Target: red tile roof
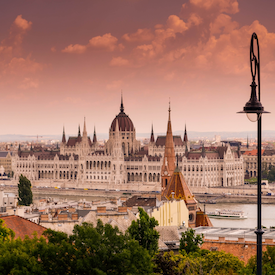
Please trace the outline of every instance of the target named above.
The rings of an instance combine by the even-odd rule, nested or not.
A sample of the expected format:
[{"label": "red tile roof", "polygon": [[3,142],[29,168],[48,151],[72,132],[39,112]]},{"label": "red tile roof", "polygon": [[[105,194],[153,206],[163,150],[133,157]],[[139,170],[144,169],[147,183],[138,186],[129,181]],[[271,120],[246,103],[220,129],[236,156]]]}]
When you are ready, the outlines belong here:
[{"label": "red tile roof", "polygon": [[[257,149],[255,149],[253,150],[244,152],[243,156],[244,155],[247,156],[245,155],[250,156],[257,156]],[[262,153],[263,155],[264,151],[262,148]]]},{"label": "red tile roof", "polygon": [[19,216],[13,215],[9,215],[11,216],[1,216],[1,219],[4,220],[6,226],[11,229],[15,232],[15,238],[21,237],[19,238],[24,239],[26,235],[30,237],[31,238],[33,238],[33,232],[37,232],[38,239],[42,234],[47,228],[46,228],[26,219]]}]

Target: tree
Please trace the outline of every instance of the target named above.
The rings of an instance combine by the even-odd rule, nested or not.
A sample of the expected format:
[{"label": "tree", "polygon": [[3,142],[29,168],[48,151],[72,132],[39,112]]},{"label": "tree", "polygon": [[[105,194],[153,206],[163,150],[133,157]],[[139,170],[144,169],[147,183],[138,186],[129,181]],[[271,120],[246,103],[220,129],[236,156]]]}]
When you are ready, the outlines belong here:
[{"label": "tree", "polygon": [[230,253],[226,253],[222,251],[212,251],[202,249],[197,252],[191,252],[187,254],[184,249],[182,254],[174,255],[174,252],[167,252],[160,256],[160,252],[154,259],[156,266],[154,270],[156,274],[175,275],[185,274],[186,275],[199,275],[203,274],[220,275],[246,274],[247,275],[251,273],[241,273],[244,268],[244,263]]},{"label": "tree", "polygon": [[191,227],[190,229],[187,229],[184,233],[183,231],[182,236],[180,240],[180,250],[185,250],[187,254],[191,252],[196,252],[200,250],[200,248],[199,246],[203,244],[203,235],[196,235],[195,237],[195,229],[194,231]]},{"label": "tree", "polygon": [[19,205],[24,205],[29,206],[33,201],[33,197],[31,187],[31,183],[26,177],[21,174],[19,179],[18,190],[18,194],[19,200],[18,198]]},{"label": "tree", "polygon": [[132,221],[132,222],[131,226],[127,229],[130,235],[133,239],[137,240],[140,245],[144,248],[148,250],[151,256],[153,256],[158,250],[158,245],[159,233],[154,228],[158,225],[158,221],[154,218],[150,218],[147,213],[143,210],[144,209],[140,207],[138,208],[139,212],[139,219],[136,221]]},{"label": "tree", "polygon": [[151,258],[147,250],[140,246],[137,241],[130,238],[128,234],[124,234],[119,231],[117,227],[113,228],[110,224],[103,225],[102,221],[98,220],[96,228],[92,224],[84,223],[81,226],[77,225],[74,228],[73,234],[69,237],[64,233],[54,231],[49,229],[45,231],[45,235],[48,239],[48,243],[42,243],[38,246],[37,257],[42,265],[47,274],[80,274],[84,275],[89,274],[95,274],[99,275],[108,274],[116,275],[123,274],[152,274],[152,265]]},{"label": "tree", "polygon": [[[275,247],[273,246],[267,246],[267,247],[266,251],[263,252],[262,259],[262,274],[264,275],[275,274]],[[243,273],[240,274],[245,274],[249,275],[256,274],[257,270],[257,261],[256,256],[252,256],[249,260],[247,265],[245,268]]]}]

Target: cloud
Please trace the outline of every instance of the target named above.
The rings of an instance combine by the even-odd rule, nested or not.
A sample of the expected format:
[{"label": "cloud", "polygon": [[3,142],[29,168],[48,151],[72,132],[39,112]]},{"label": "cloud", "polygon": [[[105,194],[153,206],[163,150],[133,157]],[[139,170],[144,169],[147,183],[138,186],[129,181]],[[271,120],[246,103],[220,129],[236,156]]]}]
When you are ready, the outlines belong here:
[{"label": "cloud", "polygon": [[[226,12],[224,13],[235,14],[239,12],[238,3],[238,1],[236,0],[190,0],[190,4],[205,10],[208,11],[212,9],[216,9],[221,13]],[[182,7],[185,8],[186,6]]]},{"label": "cloud", "polygon": [[187,30],[188,28],[185,22],[178,17],[179,16],[174,15],[170,15],[167,20],[167,28],[171,29],[176,33],[181,33]]},{"label": "cloud", "polygon": [[31,28],[32,22],[22,18],[22,15],[18,15],[15,20],[14,23],[15,25],[25,31]]},{"label": "cloud", "polygon": [[128,42],[143,42],[152,40],[154,37],[154,35],[150,29],[145,28],[143,29],[138,29],[135,33],[129,34],[128,33],[123,35],[122,38]]},{"label": "cloud", "polygon": [[34,73],[43,69],[43,65],[37,62],[34,61],[36,60],[31,60],[30,57],[25,58],[21,57],[15,57],[10,60],[6,67],[5,73],[15,74],[19,75],[20,74],[30,73]]},{"label": "cloud", "polygon": [[51,47],[51,52],[56,52],[56,47]]},{"label": "cloud", "polygon": [[8,58],[15,54],[20,55],[21,53],[21,46],[23,39],[24,35],[28,32],[27,31],[31,29],[32,23],[31,21],[27,21],[26,19],[22,18],[22,15],[18,15],[12,24],[9,31],[9,36],[5,39],[1,41],[0,50],[0,54],[8,54]]},{"label": "cloud", "polygon": [[24,80],[22,82],[19,86],[19,88],[26,90],[26,89],[33,88],[38,88],[39,84],[38,81],[35,81],[30,78],[24,78]]},{"label": "cloud", "polygon": [[71,44],[62,50],[61,51],[61,52],[66,53],[72,53],[81,54],[85,52],[87,48],[87,46],[78,44],[72,45],[74,44]]},{"label": "cloud", "polygon": [[90,42],[89,43],[92,48],[100,49],[104,49],[109,51],[113,51],[115,50],[118,39],[115,37],[110,34],[112,33],[107,33],[102,36],[98,36],[94,37],[88,41]]},{"label": "cloud", "polygon": [[111,61],[110,62],[110,66],[125,66],[129,64],[129,61],[128,60],[121,57],[113,57]]},{"label": "cloud", "polygon": [[111,52],[117,49],[121,51],[125,48],[123,44],[121,44],[117,45],[118,39],[115,37],[110,34],[112,33],[107,33],[101,36],[97,36],[90,39],[88,44],[84,45],[76,44],[71,44],[63,49],[61,52],[66,53],[82,54],[86,52],[89,48],[93,49],[110,51]]}]

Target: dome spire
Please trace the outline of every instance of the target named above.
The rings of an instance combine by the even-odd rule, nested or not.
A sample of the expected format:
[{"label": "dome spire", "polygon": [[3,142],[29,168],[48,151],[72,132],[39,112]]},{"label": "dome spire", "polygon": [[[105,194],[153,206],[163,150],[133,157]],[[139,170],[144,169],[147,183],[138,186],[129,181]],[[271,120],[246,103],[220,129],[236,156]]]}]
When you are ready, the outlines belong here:
[{"label": "dome spire", "polygon": [[154,137],[153,124],[152,125],[151,135],[150,142],[154,142]]},{"label": "dome spire", "polygon": [[123,98],[122,89],[121,92],[121,101],[120,112],[123,113],[124,111]]}]

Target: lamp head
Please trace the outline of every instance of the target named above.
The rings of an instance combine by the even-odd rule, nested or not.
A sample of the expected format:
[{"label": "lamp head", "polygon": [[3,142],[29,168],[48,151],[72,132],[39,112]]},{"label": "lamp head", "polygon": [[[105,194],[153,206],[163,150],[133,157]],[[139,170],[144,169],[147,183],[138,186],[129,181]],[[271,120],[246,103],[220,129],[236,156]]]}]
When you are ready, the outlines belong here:
[{"label": "lamp head", "polygon": [[249,120],[253,122],[257,121],[260,117],[262,113],[270,113],[265,111],[264,112],[264,108],[261,103],[257,98],[256,89],[257,86],[254,80],[253,80],[251,85],[251,96],[249,101],[247,102],[243,108],[243,111],[237,112],[240,113],[246,113]]}]

